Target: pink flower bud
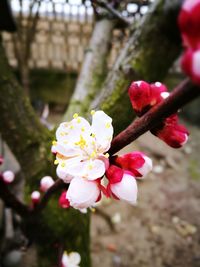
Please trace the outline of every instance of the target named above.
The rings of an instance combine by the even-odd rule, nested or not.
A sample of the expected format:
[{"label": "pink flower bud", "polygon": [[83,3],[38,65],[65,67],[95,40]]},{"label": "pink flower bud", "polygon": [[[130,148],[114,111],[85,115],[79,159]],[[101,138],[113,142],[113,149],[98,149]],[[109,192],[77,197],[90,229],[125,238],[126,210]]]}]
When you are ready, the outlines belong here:
[{"label": "pink flower bud", "polygon": [[137,198],[137,192],[138,192],[137,188],[137,184],[135,179],[134,176],[130,175],[131,174],[124,173],[122,180],[118,183],[110,184],[109,185],[111,191],[114,196],[121,200],[123,200],[133,205],[136,204]]},{"label": "pink flower bud", "polygon": [[46,192],[54,183],[54,179],[53,181],[52,177],[48,176],[46,176],[42,178],[40,182],[40,189],[42,192]]},{"label": "pink flower bud", "polygon": [[38,204],[40,201],[40,192],[38,191],[33,191],[31,195],[31,199],[33,204]]},{"label": "pink flower bud", "polygon": [[70,203],[70,206],[75,207],[73,208],[80,209],[87,208],[93,206],[99,197],[100,193],[100,188],[99,190],[98,182],[94,181],[92,181],[82,178],[78,177],[74,177],[71,182],[68,189],[67,193],[67,197]]},{"label": "pink flower bud", "polygon": [[106,172],[106,176],[111,184],[120,182],[122,179],[124,172],[122,169],[114,165],[110,165],[110,166]]},{"label": "pink flower bud", "polygon": [[4,182],[8,184],[12,183],[14,181],[15,177],[14,173],[12,171],[8,170],[4,172],[3,171],[2,177]]},{"label": "pink flower bud", "polygon": [[188,46],[195,48],[200,48],[200,32],[199,28],[200,22],[200,2],[196,0],[185,0],[185,1],[179,14],[178,21],[181,32],[183,39],[185,45]]},{"label": "pink flower bud", "polygon": [[200,49],[195,51],[194,51],[191,49],[187,49],[185,53],[183,54],[182,59],[182,63],[181,61],[182,67],[183,69],[186,74],[192,79],[194,83],[200,84]]},{"label": "pink flower bud", "polygon": [[125,170],[130,172],[136,177],[146,176],[146,174],[152,170],[152,160],[144,154],[141,152],[136,151],[120,156],[116,157],[115,160],[116,164]]},{"label": "pink flower bud", "polygon": [[61,207],[65,209],[69,208],[70,206],[69,200],[67,198],[67,191],[63,191],[60,196],[59,198],[59,202],[58,202],[60,207]]}]

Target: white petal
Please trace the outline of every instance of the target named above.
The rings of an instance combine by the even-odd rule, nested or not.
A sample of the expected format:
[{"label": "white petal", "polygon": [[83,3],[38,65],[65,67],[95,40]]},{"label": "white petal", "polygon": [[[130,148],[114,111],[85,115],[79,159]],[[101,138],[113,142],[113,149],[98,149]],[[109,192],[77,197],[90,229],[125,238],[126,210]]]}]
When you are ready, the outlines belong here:
[{"label": "white petal", "polygon": [[145,162],[141,168],[137,169],[138,171],[143,177],[147,175],[152,169],[152,161],[149,157],[145,156],[143,156],[143,157],[145,161]]},{"label": "white petal", "polygon": [[183,9],[186,11],[190,12],[195,6],[196,4],[197,6],[198,2],[197,0],[186,0],[183,5]]},{"label": "white petal", "polygon": [[198,51],[194,53],[193,58],[193,71],[196,76],[200,77],[200,50],[198,50]]},{"label": "white petal", "polygon": [[79,141],[80,139],[80,135],[87,139],[91,132],[91,127],[88,121],[81,117],[78,117],[69,122],[61,123],[56,132],[56,139],[59,141],[67,141],[71,144],[75,144],[74,143]]},{"label": "white petal", "polygon": [[93,116],[92,123],[92,132],[95,136],[96,141],[98,146],[102,153],[107,151],[110,147],[110,144],[113,136],[113,132],[112,119],[106,114],[102,111],[96,111]]},{"label": "white petal", "polygon": [[64,267],[68,267],[69,260],[68,255],[66,252],[64,252],[62,258],[62,264]]},{"label": "white petal", "polygon": [[124,174],[123,178],[122,178],[121,182],[113,184],[111,184],[110,188],[113,193],[120,199],[126,201],[131,204],[133,205],[136,204],[137,198],[137,185],[136,181],[134,177],[128,174]]},{"label": "white petal", "polygon": [[73,145],[61,143],[60,142],[56,142],[58,143],[54,146],[56,151],[56,152],[66,157],[69,157],[78,156],[82,154],[82,151],[78,148],[74,147]]},{"label": "white petal", "polygon": [[69,256],[69,260],[70,264],[78,265],[80,263],[81,259],[80,254],[76,252],[73,252],[69,253],[69,254],[68,258]]},{"label": "white petal", "polygon": [[59,164],[57,167],[56,172],[57,176],[61,179],[66,183],[70,183],[73,178],[73,176],[69,175],[66,169],[64,168]]},{"label": "white petal", "polygon": [[88,180],[94,180],[101,177],[105,174],[105,165],[103,161],[98,159],[94,159],[96,160],[92,160],[88,161],[86,167],[85,165],[86,170],[85,168],[86,175],[84,176],[86,176]]},{"label": "white petal", "polygon": [[67,170],[70,175],[82,177],[86,178],[89,180],[94,180],[103,176],[105,172],[105,165],[103,161],[98,159],[93,159],[95,160],[89,160],[77,162],[74,164],[72,164],[68,167],[66,167]]},{"label": "white petal", "polygon": [[71,206],[75,208],[82,209],[87,208],[92,206],[98,198],[99,194],[100,194],[100,190],[97,183],[93,181],[89,181],[85,179],[79,177],[75,177],[71,182],[68,189],[67,193],[67,197],[69,200]]}]

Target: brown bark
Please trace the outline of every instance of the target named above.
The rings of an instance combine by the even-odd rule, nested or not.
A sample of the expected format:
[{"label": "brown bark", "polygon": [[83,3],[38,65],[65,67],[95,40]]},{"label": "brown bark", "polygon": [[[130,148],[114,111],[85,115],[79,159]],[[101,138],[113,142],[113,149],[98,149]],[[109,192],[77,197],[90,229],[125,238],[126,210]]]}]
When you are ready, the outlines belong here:
[{"label": "brown bark", "polygon": [[150,11],[145,15],[135,31],[131,34],[129,39],[125,46],[121,51],[117,60],[113,68],[109,73],[101,90],[99,95],[97,95],[90,108],[93,109],[102,109],[109,113],[113,119],[118,132],[125,128],[132,119],[134,115],[131,111],[131,107],[127,92],[129,86],[131,81],[141,79],[151,82],[159,80],[161,81],[166,75],[170,67],[178,56],[181,50],[181,44],[178,27],[177,26],[177,15],[182,1],[161,0],[157,0],[150,9]]}]

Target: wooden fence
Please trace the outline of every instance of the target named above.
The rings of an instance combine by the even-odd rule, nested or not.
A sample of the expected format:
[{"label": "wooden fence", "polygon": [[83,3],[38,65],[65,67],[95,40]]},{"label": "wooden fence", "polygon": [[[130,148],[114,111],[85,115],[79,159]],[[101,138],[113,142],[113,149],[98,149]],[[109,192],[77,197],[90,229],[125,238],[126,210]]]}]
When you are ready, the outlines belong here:
[{"label": "wooden fence", "polygon": [[[58,69],[66,71],[79,71],[86,50],[87,50],[89,41],[93,27],[93,9],[91,5],[91,2],[86,0],[83,5],[81,0],[68,1],[64,0],[50,1],[52,0],[43,0],[39,10],[39,17],[35,35],[31,47],[31,51],[29,61],[29,68],[35,68]],[[111,56],[110,54],[109,65],[112,65],[116,58],[119,50],[124,44],[128,35],[128,31],[114,30],[113,34]],[[147,10],[148,1],[138,1],[129,1],[129,5],[123,15],[132,19],[139,19],[145,11],[145,7]],[[16,56],[14,43],[12,34],[7,33],[3,33],[3,38],[10,64],[14,67],[18,68],[18,61]],[[12,0],[12,6],[17,20],[19,16],[23,16],[22,25],[27,28],[27,22],[29,15],[29,11],[30,7],[26,4],[25,6],[17,6],[18,0]]]}]

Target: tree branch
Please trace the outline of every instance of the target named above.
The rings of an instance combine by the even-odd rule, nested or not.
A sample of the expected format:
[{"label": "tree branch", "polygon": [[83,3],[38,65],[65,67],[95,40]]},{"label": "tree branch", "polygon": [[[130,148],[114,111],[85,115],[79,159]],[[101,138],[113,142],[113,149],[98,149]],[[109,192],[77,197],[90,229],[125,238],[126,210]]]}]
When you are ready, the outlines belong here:
[{"label": "tree branch", "polygon": [[127,94],[127,89],[130,83],[134,80],[142,79],[150,82],[161,81],[164,79],[169,69],[181,51],[181,41],[179,31],[176,23],[181,1],[177,0],[156,0],[149,9],[148,13],[143,17],[133,33],[130,35],[129,39],[120,53],[112,69],[106,79],[103,88],[92,103],[89,109],[102,109],[108,113],[113,119],[114,128],[119,132],[125,128],[132,119],[132,115],[130,112],[131,106]]},{"label": "tree branch", "polygon": [[22,217],[24,218],[30,215],[30,211],[29,207],[24,204],[16,198],[14,194],[12,194],[5,183],[1,180],[0,181],[0,198],[5,202],[6,206],[10,207],[11,208]]},{"label": "tree branch", "polygon": [[105,9],[111,14],[113,15],[113,17],[123,23],[123,25],[128,26],[132,25],[131,24],[129,20],[122,16],[122,15],[119,11],[114,8],[113,7],[112,5],[103,0],[94,0],[93,3]]},{"label": "tree branch", "polygon": [[111,156],[135,140],[140,136],[146,132],[150,130],[156,126],[164,119],[176,112],[183,106],[193,100],[200,95],[200,88],[192,83],[188,78],[180,84],[175,88],[168,98],[167,98],[162,102],[152,108],[140,118],[135,120],[123,131],[114,138],[112,142],[110,150],[108,152]]},{"label": "tree branch", "polygon": [[39,204],[35,207],[34,212],[35,213],[39,212],[45,208],[52,195],[58,191],[59,190],[67,187],[67,185],[60,179],[59,179],[54,183],[55,184],[51,186],[44,195]]}]

